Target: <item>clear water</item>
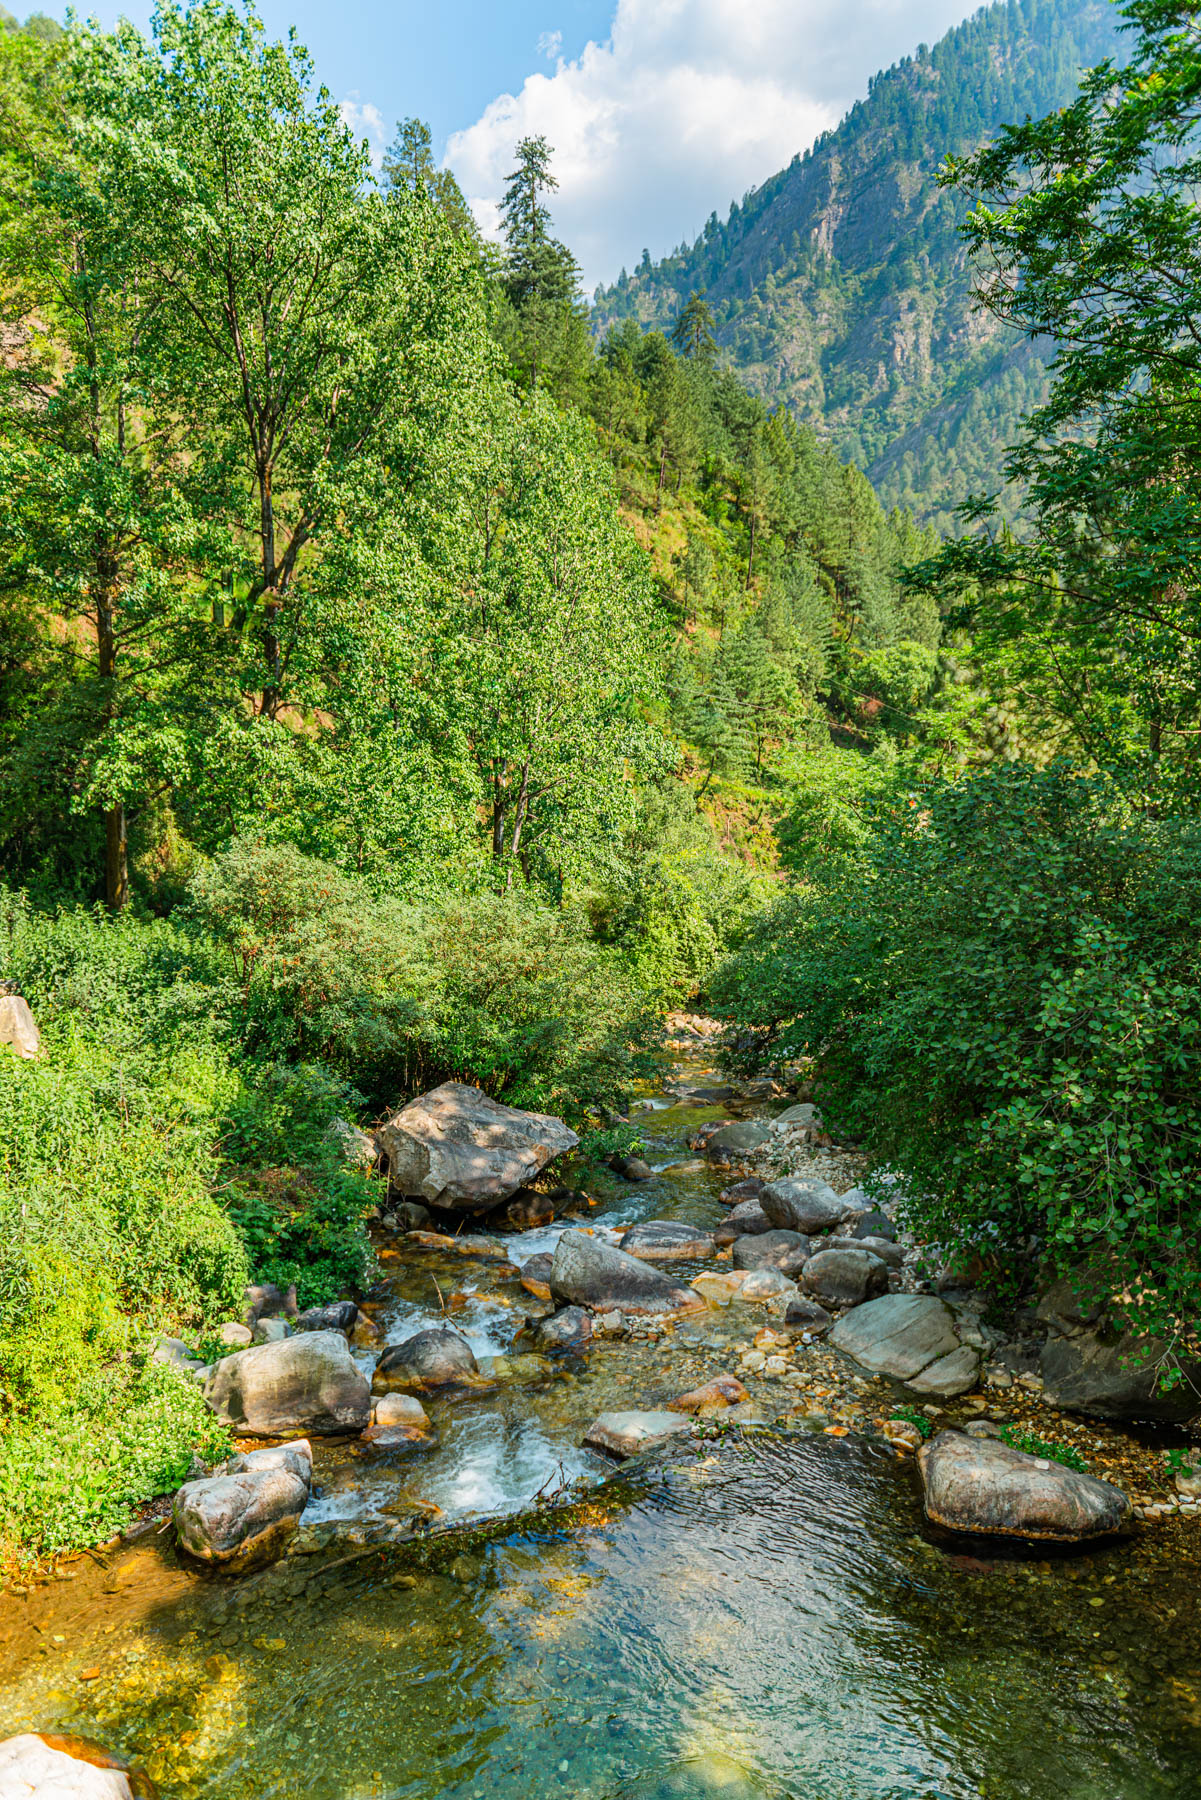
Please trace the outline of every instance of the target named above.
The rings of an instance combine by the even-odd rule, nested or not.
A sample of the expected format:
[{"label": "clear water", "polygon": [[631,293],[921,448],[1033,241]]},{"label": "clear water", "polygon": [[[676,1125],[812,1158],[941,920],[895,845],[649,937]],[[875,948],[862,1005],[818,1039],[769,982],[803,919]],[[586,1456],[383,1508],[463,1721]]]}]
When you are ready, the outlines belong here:
[{"label": "clear water", "polygon": [[[521,1506],[560,1466],[597,1484],[575,1507],[388,1545],[342,1542],[236,1581],[203,1578],[179,1568],[164,1534],[142,1541],[106,1570],[83,1560],[71,1580],[0,1600],[0,1735],[28,1727],[75,1731],[122,1751],[148,1770],[166,1800],[670,1800],[1196,1800],[1201,1791],[1201,1546],[1195,1526],[1178,1525],[1081,1556],[1042,1562],[954,1555],[925,1537],[912,1465],[864,1439],[750,1432],[735,1442],[678,1446],[662,1466],[625,1479],[578,1449],[583,1426],[605,1400],[650,1403],[680,1389],[682,1371],[721,1367],[728,1313],[682,1327],[674,1343],[597,1347],[580,1366],[432,1409],[442,1444],[420,1456],[331,1447],[320,1458],[318,1516],[351,1527],[392,1518],[407,1494],[457,1519]],[[594,1223],[657,1216],[703,1217],[716,1205],[714,1175],[702,1168],[600,1196]],[[474,1291],[454,1317],[485,1355],[509,1346],[523,1302],[479,1263],[442,1270]],[[379,1322],[402,1337],[430,1313],[428,1270],[396,1274]],[[665,1162],[680,1163],[686,1117],[665,1109],[653,1115]]]}]

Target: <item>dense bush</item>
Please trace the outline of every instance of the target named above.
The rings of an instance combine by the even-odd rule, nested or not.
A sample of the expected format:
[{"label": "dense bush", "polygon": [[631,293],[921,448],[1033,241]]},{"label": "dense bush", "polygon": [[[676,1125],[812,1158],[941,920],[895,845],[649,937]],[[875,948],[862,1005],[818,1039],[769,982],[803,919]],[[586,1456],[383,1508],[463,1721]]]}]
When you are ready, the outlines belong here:
[{"label": "dense bush", "polygon": [[234,1009],[246,1048],[279,1057],[311,1056],[348,1077],[374,1109],[451,1078],[474,1082],[511,1103],[576,1113],[613,1097],[630,1075],[643,1032],[642,997],[622,970],[622,957],[591,942],[586,920],[577,909],[552,907],[524,886],[507,892],[435,893],[410,903],[375,894],[368,884],[286,846],[239,840],[211,863],[194,885],[196,919],[220,946],[237,997]]},{"label": "dense bush", "polygon": [[840,1134],[864,1141],[905,1173],[920,1225],[948,1245],[992,1249],[997,1267],[1015,1276],[1031,1269],[1030,1244],[1057,1273],[1092,1268],[1110,1291],[1126,1296],[1132,1319],[1178,1342],[1198,1317],[1201,1129],[1198,1071],[1201,1060],[1201,824],[1137,810],[1110,784],[1060,765],[1041,772],[1017,764],[942,786],[892,809],[856,866],[827,888],[789,895],[721,974],[716,992],[745,1062],[813,1052],[821,1059],[823,1108]]}]

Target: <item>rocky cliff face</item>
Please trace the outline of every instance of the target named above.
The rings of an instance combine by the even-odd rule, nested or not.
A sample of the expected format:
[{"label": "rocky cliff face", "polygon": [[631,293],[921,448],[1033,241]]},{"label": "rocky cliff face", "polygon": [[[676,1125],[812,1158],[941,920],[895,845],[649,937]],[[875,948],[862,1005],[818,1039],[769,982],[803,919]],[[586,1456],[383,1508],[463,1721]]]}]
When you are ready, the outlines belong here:
[{"label": "rocky cliff face", "polygon": [[629,315],[648,326],[668,326],[691,290],[705,290],[716,315],[721,348],[751,387],[829,434],[841,453],[865,467],[886,503],[903,502],[944,527],[964,493],[1000,486],[1000,463],[1019,416],[1045,392],[1045,366],[1039,350],[1019,343],[971,307],[969,266],[957,230],[963,204],[938,186],[935,174],[946,155],[964,153],[1009,121],[1051,110],[1071,98],[1081,69],[1117,51],[1117,14],[1107,0],[1004,0],[880,76],[837,129],[732,209],[724,224],[714,214],[695,244],[597,294],[595,317],[599,331]]}]

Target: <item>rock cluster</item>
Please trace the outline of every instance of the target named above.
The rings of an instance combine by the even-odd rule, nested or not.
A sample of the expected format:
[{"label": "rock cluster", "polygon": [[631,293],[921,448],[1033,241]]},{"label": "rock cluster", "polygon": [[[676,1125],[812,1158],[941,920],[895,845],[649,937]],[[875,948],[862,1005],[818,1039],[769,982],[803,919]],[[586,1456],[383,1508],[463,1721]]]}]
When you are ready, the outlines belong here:
[{"label": "rock cluster", "polygon": [[221,1474],[183,1484],[174,1499],[172,1517],[180,1548],[195,1560],[235,1573],[277,1558],[296,1529],[310,1494],[313,1455],[308,1441],[302,1440],[231,1457]]}]

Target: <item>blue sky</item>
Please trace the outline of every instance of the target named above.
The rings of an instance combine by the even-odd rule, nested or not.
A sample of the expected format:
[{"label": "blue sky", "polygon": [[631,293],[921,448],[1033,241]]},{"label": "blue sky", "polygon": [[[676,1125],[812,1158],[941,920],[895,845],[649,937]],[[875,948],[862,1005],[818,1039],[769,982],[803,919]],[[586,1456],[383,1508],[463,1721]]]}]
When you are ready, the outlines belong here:
[{"label": "blue sky", "polygon": [[[430,123],[438,153],[453,167],[485,230],[494,228],[496,206],[517,137],[539,131],[554,145],[560,189],[554,204],[555,227],[578,255],[588,289],[636,263],[644,246],[656,257],[693,238],[712,209],[720,212],[789,161],[865,92],[870,76],[925,41],[932,42],[975,9],[968,0],[501,0],[258,0],[267,29],[281,37],[293,23],[315,58],[319,75],[378,154],[399,118],[415,114]],[[123,5],[106,2],[94,9],[105,26],[122,13],[144,28],[150,16],[149,0]]]}]

